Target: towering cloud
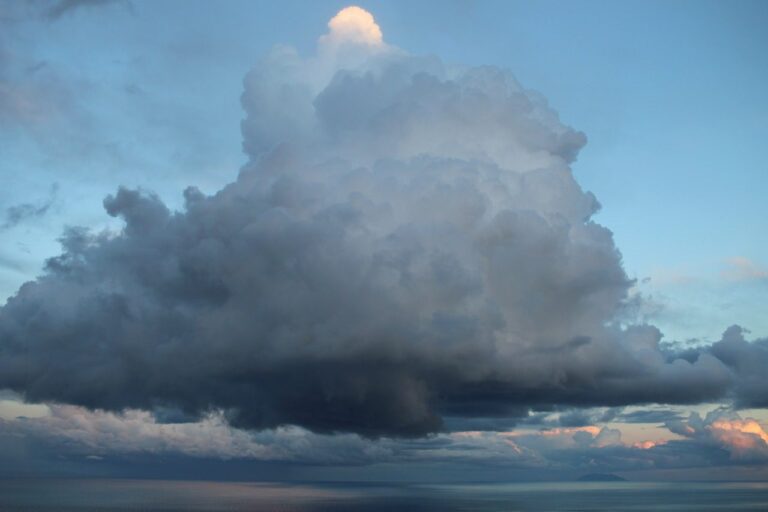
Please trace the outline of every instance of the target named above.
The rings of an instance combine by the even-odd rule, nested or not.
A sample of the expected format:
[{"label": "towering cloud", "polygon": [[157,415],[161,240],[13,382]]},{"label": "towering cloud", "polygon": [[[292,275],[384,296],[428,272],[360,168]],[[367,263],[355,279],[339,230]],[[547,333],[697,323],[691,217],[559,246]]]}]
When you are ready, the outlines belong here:
[{"label": "towering cloud", "polygon": [[249,159],[235,182],[209,197],[189,187],[184,212],[171,212],[153,193],[122,188],[104,200],[106,212],[126,222],[120,233],[94,233],[75,228],[62,235],[63,254],[48,261],[45,274],[23,286],[0,312],[0,386],[15,389],[31,401],[53,401],[104,409],[174,410],[190,418],[221,410],[232,426],[256,429],[295,424],[317,432],[353,432],[368,436],[417,436],[440,430],[445,418],[519,417],[536,408],[644,403],[692,403],[723,398],[735,388],[742,349],[728,344],[686,359],[670,357],[659,349],[660,332],[651,326],[622,327],[618,322],[630,284],[609,230],[590,220],[599,203],[575,181],[570,166],[587,139],[562,123],[540,95],[524,89],[509,73],[492,67],[456,70],[433,58],[414,57],[387,44],[370,13],[349,7],[333,18],[315,56],[305,59],[289,48],[277,48],[245,77],[243,143]]}]

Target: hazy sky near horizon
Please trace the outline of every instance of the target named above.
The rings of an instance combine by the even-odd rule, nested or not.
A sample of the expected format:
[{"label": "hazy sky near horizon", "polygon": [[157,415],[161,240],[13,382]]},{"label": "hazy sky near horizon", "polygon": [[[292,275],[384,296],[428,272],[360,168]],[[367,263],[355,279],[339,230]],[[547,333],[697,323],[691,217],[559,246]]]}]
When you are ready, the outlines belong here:
[{"label": "hazy sky near horizon", "polygon": [[[600,469],[631,471],[743,465],[763,475],[768,453],[763,394],[768,387],[752,361],[766,361],[768,328],[768,165],[762,152],[768,77],[768,5],[764,2],[472,2],[357,2],[376,18],[327,24],[346,2],[60,1],[0,2],[0,296],[19,298],[2,309],[0,349],[37,335],[39,357],[1,361],[7,387],[49,405],[22,405],[14,392],[0,402],[1,427],[28,440],[32,474],[47,466],[58,445],[72,446],[77,463],[166,452],[207,459],[248,457],[307,465],[398,464],[413,460],[440,465],[511,464],[519,468],[580,470],[589,459]],[[258,386],[284,386],[286,394],[266,397],[270,410],[249,415],[236,378],[207,394],[213,374],[193,375],[190,369],[155,379],[162,367],[125,348],[96,361],[100,341],[70,354],[72,367],[48,371],[62,331],[86,338],[100,332],[148,340],[141,351],[174,360],[174,343],[189,333],[173,315],[204,307],[216,312],[194,329],[219,333],[195,342],[197,348],[222,338],[233,351],[216,360],[223,370],[237,375],[245,332],[285,341],[263,349],[278,370],[258,376]],[[418,389],[407,403],[369,385],[382,408],[359,407],[350,419],[306,420],[317,401],[306,387],[287,384],[285,374],[315,376],[330,398],[349,382],[327,384],[328,375],[346,371],[348,346],[336,341],[372,333],[393,346],[418,334],[424,341],[407,365],[364,346],[394,366],[378,377],[388,389]],[[499,323],[516,327],[510,337],[526,351],[501,353],[499,359],[529,357],[531,367],[566,381],[543,384],[520,369],[503,389],[490,388],[502,373],[479,340],[475,359],[457,374],[443,358],[460,357],[462,332],[496,344]],[[336,299],[361,322],[317,324],[318,298],[295,288],[293,272],[264,263],[246,272],[237,257],[264,248],[284,259],[299,247],[312,257],[296,263],[297,274]],[[305,240],[328,240],[348,229],[358,237],[339,264],[354,275],[360,261],[386,261],[386,269],[360,287],[384,298],[355,305],[322,247],[304,247]],[[289,170],[267,196],[248,176],[279,165],[266,156],[284,141],[334,186],[317,198],[309,190],[319,184]],[[442,225],[461,226],[481,208],[483,222],[506,211],[506,200],[521,203],[551,224],[578,226],[567,235],[546,231],[522,214],[469,241]],[[86,299],[112,277],[129,300],[147,300],[140,327],[119,322]],[[205,245],[187,253],[186,234],[207,229],[206,217],[254,236],[252,247]],[[428,250],[459,255],[416,264],[409,293],[392,289],[390,271],[421,250],[424,235]],[[190,273],[133,290],[149,272],[172,272],[152,259],[164,254],[193,254]],[[259,297],[207,277],[197,264],[258,288],[273,306],[254,308],[255,324],[233,328]],[[74,293],[62,276],[83,260],[83,315],[99,320],[88,326],[65,304]],[[531,244],[519,252],[503,247],[488,257],[486,243],[506,230]],[[594,359],[628,369],[637,380],[606,391],[601,379],[615,378]],[[496,169],[514,169],[517,190],[505,199],[489,183],[498,179]],[[334,158],[393,177],[344,176]],[[107,378],[121,364],[151,382],[139,392],[131,379]],[[55,277],[22,294],[18,288],[42,274],[45,261],[64,252],[48,269]],[[283,371],[288,350],[305,351],[304,338],[321,340],[305,357]],[[618,336],[639,366],[622,366],[610,336]],[[275,203],[304,223],[299,226],[259,210]],[[344,70],[382,74],[381,82],[344,81]],[[362,215],[365,235],[351,229],[338,205]],[[440,411],[424,411],[420,393],[446,399]],[[441,431],[429,439],[370,441],[369,436],[418,436]],[[194,347],[186,360],[191,367],[214,356]],[[522,306],[531,318],[512,318],[495,307]],[[401,426],[388,412],[405,408],[415,421]],[[522,267],[525,275],[506,293],[504,277]],[[310,364],[319,353],[341,366],[317,369]],[[646,322],[660,329],[627,334],[620,328]],[[172,229],[142,238],[139,234],[171,219]],[[115,455],[107,444],[117,434],[129,449]],[[88,393],[102,378],[111,394],[105,398]],[[252,435],[232,427],[259,428],[298,424]],[[113,233],[89,239],[71,226]],[[284,272],[291,277],[274,284],[258,275]],[[353,362],[357,371],[372,365],[369,352]],[[460,112],[467,123],[458,127],[446,112]],[[233,242],[225,228],[207,238]],[[490,103],[471,103],[476,86]],[[413,128],[410,139],[386,123]],[[46,368],[45,379],[29,379],[35,368]],[[533,180],[525,174],[540,169],[552,173]],[[476,290],[496,278],[500,289]],[[583,394],[562,391],[574,380]],[[238,201],[251,201],[251,212],[241,213]],[[175,391],[175,382],[189,383],[189,393]],[[452,181],[434,170],[447,164]],[[381,321],[367,320],[372,311],[384,311]],[[554,247],[552,258],[530,256]],[[542,290],[542,298],[531,305],[525,299]],[[398,331],[379,324],[399,319]],[[556,265],[556,276],[537,279]],[[464,95],[448,95],[455,82]],[[406,183],[415,171],[427,178]],[[29,313],[30,303],[46,315]]]}]

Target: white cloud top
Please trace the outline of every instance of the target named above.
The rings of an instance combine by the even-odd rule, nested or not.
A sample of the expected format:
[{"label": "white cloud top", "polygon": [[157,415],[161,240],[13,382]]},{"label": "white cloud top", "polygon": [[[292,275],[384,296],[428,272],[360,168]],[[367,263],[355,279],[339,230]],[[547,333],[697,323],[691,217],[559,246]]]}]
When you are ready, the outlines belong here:
[{"label": "white cloud top", "polygon": [[383,45],[383,35],[381,30],[371,13],[357,6],[351,6],[345,8],[340,11],[329,21],[328,25],[330,32],[321,38],[321,41],[332,44],[337,44],[349,42],[374,46],[379,46]]}]

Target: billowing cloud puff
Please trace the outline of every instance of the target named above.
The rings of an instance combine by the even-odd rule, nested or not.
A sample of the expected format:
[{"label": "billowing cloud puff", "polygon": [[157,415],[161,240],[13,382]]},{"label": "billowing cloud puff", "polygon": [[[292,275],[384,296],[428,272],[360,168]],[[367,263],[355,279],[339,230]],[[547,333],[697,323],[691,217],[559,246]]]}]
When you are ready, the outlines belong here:
[{"label": "billowing cloud puff", "polygon": [[[703,351],[695,359],[669,358],[659,348],[660,332],[651,326],[618,326],[630,284],[610,232],[590,219],[599,206],[593,195],[580,189],[570,167],[585,142],[584,135],[562,124],[543,98],[519,85],[510,73],[491,67],[451,71],[436,58],[417,58],[383,44],[376,23],[362,10],[340,12],[315,57],[304,59],[291,50],[279,47],[247,75],[242,100],[247,115],[241,126],[248,160],[236,180],[211,197],[187,188],[185,210],[173,213],[151,192],[121,188],[103,201],[107,213],[126,222],[121,233],[95,233],[73,228],[62,236],[63,254],[48,261],[45,274],[23,286],[0,312],[0,386],[15,389],[31,401],[54,401],[113,411],[133,408],[154,411],[174,410],[192,419],[220,410],[232,425],[256,430],[294,424],[316,432],[353,432],[368,436],[418,436],[441,430],[444,418],[523,417],[533,408],[651,403],[693,403],[721,398],[732,388],[735,367],[715,352]],[[328,38],[345,42],[336,48]]]},{"label": "billowing cloud puff", "polygon": [[755,419],[742,419],[738,414],[733,412],[716,410],[711,412],[703,419],[696,413],[692,413],[687,421],[678,420],[667,423],[667,429],[681,436],[714,446],[727,452],[732,460],[743,462],[768,462],[768,435],[760,424]]},{"label": "billowing cloud puff", "polygon": [[747,341],[744,336],[745,330],[738,326],[732,326],[724,332],[721,340],[711,346],[708,350],[732,369],[735,375],[736,384],[732,392],[737,404],[745,407],[768,407],[768,381],[765,370],[768,366],[768,337],[752,341]]},{"label": "billowing cloud puff", "polygon": [[371,13],[357,6],[351,6],[343,9],[336,14],[328,23],[329,33],[321,38],[321,43],[332,44],[340,44],[346,42],[374,46],[379,46],[383,44],[383,37],[382,32]]}]

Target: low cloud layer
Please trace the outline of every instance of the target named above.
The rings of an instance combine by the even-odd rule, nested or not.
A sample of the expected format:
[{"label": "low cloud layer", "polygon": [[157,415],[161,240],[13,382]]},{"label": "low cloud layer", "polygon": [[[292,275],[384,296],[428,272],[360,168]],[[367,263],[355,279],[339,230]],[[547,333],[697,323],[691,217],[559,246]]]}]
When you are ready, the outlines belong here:
[{"label": "low cloud layer", "polygon": [[104,200],[105,212],[126,222],[121,233],[93,233],[74,227],[62,235],[62,254],[48,261],[45,273],[19,290],[0,311],[0,386],[15,390],[31,401],[52,401],[111,411],[132,408],[196,419],[220,412],[232,426],[258,430],[293,425],[319,433],[349,432],[367,436],[415,437],[445,429],[446,419],[523,418],[533,409],[661,403],[689,404],[724,399],[761,407],[766,381],[751,361],[766,357],[766,340],[750,343],[728,331],[722,342],[692,354],[671,355],[659,348],[660,332],[650,325],[621,326],[631,284],[609,230],[590,220],[600,204],[574,180],[571,166],[587,137],[562,123],[543,97],[522,87],[509,72],[489,67],[456,70],[434,57],[416,57],[384,43],[376,22],[357,11],[333,19],[314,57],[303,58],[290,48],[276,48],[245,78],[243,144],[249,160],[235,181],[209,197],[192,188],[185,190],[186,209],[173,213],[152,192],[122,188]]},{"label": "low cloud layer", "polygon": [[493,432],[467,431],[438,434],[425,439],[408,440],[394,439],[368,440],[353,434],[324,435],[312,433],[296,426],[258,432],[248,432],[230,427],[220,414],[213,414],[196,423],[162,423],[145,411],[129,410],[122,413],[92,412],[77,406],[51,405],[48,413],[34,418],[0,419],[0,446],[6,447],[23,438],[28,452],[67,461],[98,467],[119,461],[122,465],[149,455],[161,461],[166,457],[184,457],[196,461],[285,464],[295,467],[356,467],[363,472],[376,465],[430,464],[434,465],[457,464],[482,470],[527,470],[552,474],[585,471],[630,472],[701,468],[754,468],[768,462],[768,435],[757,421],[721,409],[712,411],[703,418],[695,412],[689,418],[668,421],[663,438],[651,438],[639,441],[626,440],[620,428],[592,425]]}]

